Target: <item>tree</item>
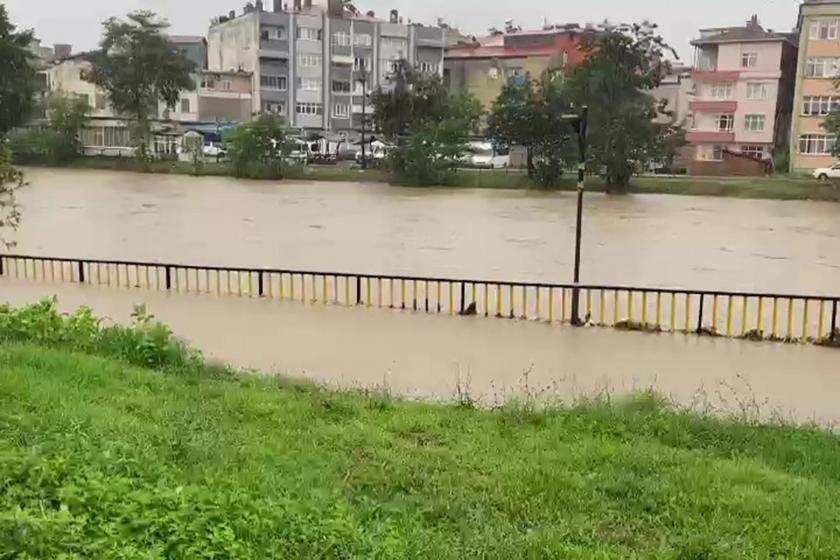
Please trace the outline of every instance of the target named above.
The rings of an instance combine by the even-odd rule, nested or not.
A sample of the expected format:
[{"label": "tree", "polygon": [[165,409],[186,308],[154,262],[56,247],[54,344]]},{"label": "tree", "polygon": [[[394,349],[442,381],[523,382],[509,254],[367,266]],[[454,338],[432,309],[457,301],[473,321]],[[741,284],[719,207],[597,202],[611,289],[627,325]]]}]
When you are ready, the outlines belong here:
[{"label": "tree", "polygon": [[13,245],[2,234],[5,229],[16,229],[20,220],[20,216],[15,199],[15,191],[24,186],[23,174],[11,165],[11,153],[4,139],[0,137],[0,244],[9,247]]},{"label": "tree", "polygon": [[111,18],[104,22],[104,34],[100,44],[100,49],[91,55],[92,68],[85,78],[104,90],[116,112],[132,117],[135,122],[134,138],[137,144],[139,158],[144,161],[148,159],[148,146],[151,133],[151,117],[156,115],[159,103],[163,102],[170,109],[174,108],[184,90],[191,91],[195,89],[195,83],[190,74],[194,69],[194,63],[174,47],[164,34],[169,25],[150,11],[137,11],[128,15],[126,20]]},{"label": "tree", "polygon": [[34,92],[34,69],[31,63],[33,56],[28,47],[34,38],[31,31],[17,32],[15,27],[9,20],[5,6],[0,3],[0,137],[26,120],[33,106]]},{"label": "tree", "polygon": [[469,134],[476,130],[482,113],[480,102],[472,96],[464,95],[450,96],[439,76],[428,76],[414,70],[405,60],[397,62],[394,72],[389,77],[390,87],[387,91],[381,87],[374,93],[372,101],[375,110],[374,123],[381,135],[398,145],[392,156],[392,170],[397,183],[416,185],[428,185],[443,184],[457,167],[466,148]]},{"label": "tree", "polygon": [[243,178],[281,178],[283,169],[283,150],[285,146],[286,134],[282,119],[271,115],[262,115],[256,121],[239,126],[228,133],[225,138],[225,142],[234,175]]},{"label": "tree", "polygon": [[589,153],[591,167],[605,170],[608,192],[625,192],[636,166],[651,158],[664,156],[666,149],[666,138],[673,133],[673,126],[655,123],[660,108],[652,96],[646,93],[659,85],[669,66],[663,53],[670,48],[656,32],[656,25],[645,22],[619,27],[606,25],[603,31],[586,39],[582,47],[586,55],[586,60],[574,68],[567,83],[568,98],[578,106],[588,105],[590,109],[589,132]]},{"label": "tree", "polygon": [[529,177],[533,174],[533,153],[536,137],[534,126],[534,118],[537,111],[537,101],[534,81],[530,79],[512,79],[504,85],[500,94],[494,102],[488,120],[488,136],[500,144],[524,146],[527,153],[527,165]]},{"label": "tree", "polygon": [[58,92],[47,100],[47,111],[48,123],[46,128],[34,128],[16,133],[10,139],[10,147],[16,162],[24,164],[33,162],[55,164],[68,161],[79,156],[82,149],[80,134],[88,122],[90,110],[88,103],[82,98],[66,96]]}]

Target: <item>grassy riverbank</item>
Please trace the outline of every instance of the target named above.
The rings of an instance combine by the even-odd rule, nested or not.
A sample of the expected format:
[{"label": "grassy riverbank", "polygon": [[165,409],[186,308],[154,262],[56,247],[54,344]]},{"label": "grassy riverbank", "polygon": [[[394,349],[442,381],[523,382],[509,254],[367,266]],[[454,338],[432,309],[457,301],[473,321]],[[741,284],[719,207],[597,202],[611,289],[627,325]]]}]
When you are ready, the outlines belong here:
[{"label": "grassy riverbank", "polygon": [[[135,329],[101,329],[87,314],[61,319],[48,304],[20,311],[0,310],[0,537],[5,555],[35,558],[66,557],[383,558],[834,558],[839,557],[840,437],[812,429],[764,426],[674,412],[650,396],[537,411],[527,400],[492,411],[477,410],[465,402],[446,406],[398,401],[382,393],[336,393],[282,379],[232,374],[206,365],[141,316]],[[151,370],[130,364],[157,364]]]},{"label": "grassy riverbank", "polygon": [[[750,178],[656,177],[634,177],[629,192],[644,194],[664,194],[698,196],[716,196],[740,198],[792,200],[840,201],[840,185],[829,183],[824,184],[807,177],[782,176]],[[522,172],[499,170],[475,170],[461,169],[455,174],[449,187],[493,188],[508,189],[541,189]],[[389,174],[382,170],[363,170],[340,166],[312,166],[308,168],[293,168],[288,171],[287,178],[320,181],[389,182]],[[130,159],[102,158],[83,158],[74,161],[67,167],[81,169],[98,169],[120,171],[138,171],[136,163]],[[155,161],[143,170],[152,173],[192,175],[196,173],[194,166],[188,163]],[[200,174],[206,176],[226,176],[230,174],[227,164],[207,163],[202,166]],[[576,189],[575,178],[568,174],[554,190],[563,191],[572,191]],[[587,181],[587,189],[591,192],[604,192],[604,185],[600,178],[590,177]]]}]

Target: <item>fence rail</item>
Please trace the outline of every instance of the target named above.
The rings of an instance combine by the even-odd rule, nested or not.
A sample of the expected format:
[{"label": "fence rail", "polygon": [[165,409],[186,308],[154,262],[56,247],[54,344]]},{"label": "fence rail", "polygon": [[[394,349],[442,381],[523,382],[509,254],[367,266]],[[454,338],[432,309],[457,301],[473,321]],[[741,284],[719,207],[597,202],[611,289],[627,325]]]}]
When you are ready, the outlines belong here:
[{"label": "fence rail", "polygon": [[58,258],[23,255],[0,255],[0,276],[35,281],[68,282],[107,287],[134,288],[180,293],[244,296],[326,304],[400,309],[428,313],[512,318],[563,324],[572,322],[573,297],[578,299],[582,322],[588,325],[633,330],[747,338],[755,340],[839,344],[840,297],[674,289],[621,286],[556,284],[315,271],[206,266],[146,262]]}]

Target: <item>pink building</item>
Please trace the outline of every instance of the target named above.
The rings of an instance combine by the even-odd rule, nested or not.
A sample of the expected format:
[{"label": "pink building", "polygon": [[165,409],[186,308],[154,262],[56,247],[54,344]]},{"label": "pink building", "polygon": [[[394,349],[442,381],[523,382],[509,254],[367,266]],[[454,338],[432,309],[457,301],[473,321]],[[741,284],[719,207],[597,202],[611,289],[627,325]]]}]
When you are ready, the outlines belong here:
[{"label": "pink building", "polygon": [[696,47],[693,75],[694,89],[689,96],[688,138],[689,145],[684,152],[685,164],[691,175],[757,175],[767,173],[772,167],[774,148],[788,145],[796,65],[797,42],[794,35],[763,29],[755,16],[744,26],[701,30],[701,37],[691,43]]}]

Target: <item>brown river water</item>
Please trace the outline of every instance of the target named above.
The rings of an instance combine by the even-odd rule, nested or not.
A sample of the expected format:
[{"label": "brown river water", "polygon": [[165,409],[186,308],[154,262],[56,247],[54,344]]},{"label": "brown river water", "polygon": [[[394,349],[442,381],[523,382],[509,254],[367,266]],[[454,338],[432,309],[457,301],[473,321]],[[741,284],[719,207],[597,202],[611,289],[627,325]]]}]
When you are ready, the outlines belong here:
[{"label": "brown river water", "polygon": [[[397,188],[381,184],[305,182],[274,183],[106,172],[29,169],[26,173],[30,186],[19,194],[24,223],[15,237],[21,254],[231,266],[273,267],[338,272],[426,275],[514,281],[569,282],[572,278],[575,205],[575,194],[498,190]],[[615,197],[593,194],[586,197],[582,276],[584,283],[837,295],[840,291],[840,204],[647,195]]]},{"label": "brown river water", "polygon": [[[606,392],[618,395],[653,387],[682,405],[832,424],[840,423],[840,355],[835,349],[668,334],[654,335],[589,328],[578,329],[529,321],[447,317],[417,313],[214,296],[2,279],[0,300],[22,303],[57,294],[63,311],[87,304],[99,314],[119,322],[128,321],[132,304],[147,303],[150,311],[210,357],[241,367],[308,378],[340,387],[385,387],[403,396],[450,399],[460,384],[484,402],[494,403],[513,395],[538,393],[569,399]],[[24,222],[16,237],[20,254],[219,265],[560,282],[571,280],[575,195],[485,190],[405,189],[376,184],[286,182],[275,184],[232,180],[27,169],[30,186],[19,194]],[[584,282],[832,294],[840,293],[840,204],[667,196],[634,196],[618,198],[587,196],[583,276]]]}]

